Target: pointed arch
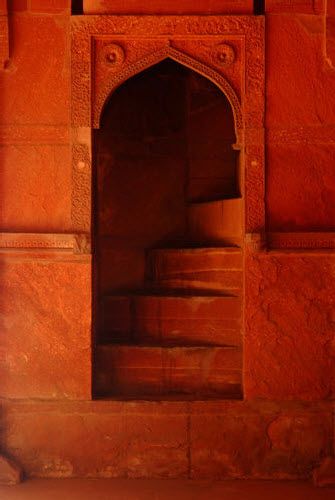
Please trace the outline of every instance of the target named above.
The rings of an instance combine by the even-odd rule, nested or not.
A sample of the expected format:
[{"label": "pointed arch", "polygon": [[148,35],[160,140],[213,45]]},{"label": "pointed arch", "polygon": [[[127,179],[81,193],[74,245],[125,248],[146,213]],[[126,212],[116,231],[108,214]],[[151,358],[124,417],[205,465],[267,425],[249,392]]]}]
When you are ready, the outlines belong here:
[{"label": "pointed arch", "polygon": [[242,141],[242,134],[243,122],[240,102],[234,90],[225,77],[206,65],[198,61],[186,54],[168,45],[168,46],[159,51],[153,53],[131,65],[127,65],[119,72],[113,75],[101,90],[97,93],[93,113],[93,128],[98,129],[100,126],[100,120],[104,107],[110,96],[122,83],[134,76],[168,58],[200,74],[215,84],[224,94],[227,98],[232,108],[235,128],[237,145],[240,145]]}]

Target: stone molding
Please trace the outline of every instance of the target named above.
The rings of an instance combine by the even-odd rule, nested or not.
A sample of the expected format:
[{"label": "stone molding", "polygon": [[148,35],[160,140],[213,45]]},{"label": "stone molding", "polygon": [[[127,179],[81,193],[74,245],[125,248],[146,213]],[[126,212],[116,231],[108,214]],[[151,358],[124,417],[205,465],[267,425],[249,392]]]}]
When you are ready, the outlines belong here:
[{"label": "stone molding", "polygon": [[335,249],[335,232],[272,232],[267,234],[267,244],[270,249],[308,250],[329,249]]},{"label": "stone molding", "polygon": [[269,250],[289,250],[293,252],[307,252],[314,251],[335,250],[335,232],[270,232],[266,233],[247,233],[245,237],[245,243],[248,250],[252,252],[265,252]]},{"label": "stone molding", "polygon": [[[48,252],[52,253],[57,252],[75,254],[91,254],[91,249],[90,236],[85,233],[78,234],[44,233],[18,233],[2,232],[0,235],[0,253],[20,252],[21,251],[33,253]],[[335,250],[335,232],[270,232],[266,233],[247,233],[245,236],[245,242],[249,250],[257,251],[276,250],[295,250],[299,251],[322,250]]]},{"label": "stone molding", "polygon": [[17,253],[21,251],[32,253],[58,252],[74,254],[87,254],[91,252],[89,235],[83,234],[71,234],[49,233],[14,233],[4,232],[0,234],[0,253],[9,253],[13,252]]}]

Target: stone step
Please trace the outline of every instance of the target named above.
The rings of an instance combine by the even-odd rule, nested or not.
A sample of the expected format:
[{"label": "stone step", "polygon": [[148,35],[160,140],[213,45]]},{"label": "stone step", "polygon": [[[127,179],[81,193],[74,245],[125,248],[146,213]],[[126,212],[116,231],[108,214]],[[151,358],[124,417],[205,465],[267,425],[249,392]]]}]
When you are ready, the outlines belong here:
[{"label": "stone step", "polygon": [[103,314],[104,320],[104,333],[103,340],[109,342],[119,342],[123,343],[133,341],[150,344],[171,345],[231,345],[236,346],[241,345],[241,312],[242,306],[240,297],[216,296],[191,296],[131,295],[126,296],[105,296]]},{"label": "stone step", "polygon": [[212,243],[219,242],[225,245],[242,246],[243,222],[243,202],[242,198],[232,198],[214,201],[197,203],[190,203],[188,211],[188,234],[191,241],[201,243],[211,242]]},{"label": "stone step", "polygon": [[118,345],[98,345],[96,352],[96,364],[97,368],[95,393],[99,396],[148,397],[152,396],[191,395],[195,397],[235,397],[241,394],[242,362],[242,355],[239,349],[233,348],[211,347],[207,348],[201,347],[157,347]]},{"label": "stone step", "polygon": [[[156,292],[163,293],[166,291],[172,291],[176,294],[180,293],[189,294],[196,293],[203,294],[216,292],[219,295],[224,295],[239,296],[242,288],[242,283],[239,282],[238,278],[239,277],[232,273],[228,272],[213,276],[210,274],[203,273],[198,280],[194,279],[167,279],[157,280],[153,282],[149,281],[145,283],[145,288]],[[213,281],[216,279],[221,279],[221,281]]]},{"label": "stone step", "polygon": [[242,250],[234,247],[228,247],[226,248],[206,248],[154,249],[149,251],[147,257],[147,265],[150,270],[151,284],[160,288],[188,289],[201,290],[228,290],[241,291],[243,284],[243,259]]}]

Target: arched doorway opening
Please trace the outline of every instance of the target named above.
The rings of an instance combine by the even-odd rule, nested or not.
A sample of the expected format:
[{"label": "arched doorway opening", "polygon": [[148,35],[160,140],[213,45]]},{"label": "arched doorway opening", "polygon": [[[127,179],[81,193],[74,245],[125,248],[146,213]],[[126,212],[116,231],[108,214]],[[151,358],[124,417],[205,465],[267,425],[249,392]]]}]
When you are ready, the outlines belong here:
[{"label": "arched doorway opening", "polygon": [[236,148],[236,136],[233,112],[228,99],[216,85],[198,73],[170,59],[166,59],[129,79],[111,95],[103,110],[100,129],[95,131],[95,257],[94,261],[95,287],[95,322],[96,340],[94,390],[96,396],[117,396],[129,398],[178,397],[196,398],[241,396],[242,355],[241,351],[242,239],[242,188],[239,152]]}]

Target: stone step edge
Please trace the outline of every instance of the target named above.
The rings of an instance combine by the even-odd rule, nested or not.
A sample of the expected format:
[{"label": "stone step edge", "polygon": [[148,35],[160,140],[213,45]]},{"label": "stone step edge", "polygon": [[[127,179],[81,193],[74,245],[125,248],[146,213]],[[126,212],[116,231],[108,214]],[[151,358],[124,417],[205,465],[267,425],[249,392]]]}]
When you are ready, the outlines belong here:
[{"label": "stone step edge", "polygon": [[110,403],[116,402],[114,403],[130,404],[131,409],[133,404],[160,404],[169,405],[169,402],[172,406],[175,404],[206,403],[210,404],[211,403],[221,404],[237,403],[241,404],[244,400],[242,388],[234,393],[229,393],[226,398],[223,393],[213,396],[189,395],[182,393],[174,393],[158,395],[144,395],[140,396],[136,395],[128,395],[128,396],[111,393],[107,395],[100,395],[98,394],[94,395],[93,402]]},{"label": "stone step edge", "polygon": [[182,299],[186,300],[195,299],[222,299],[226,300],[232,299],[236,300],[241,298],[240,296],[228,295],[222,295],[215,290],[213,294],[181,294],[179,290],[179,294],[168,294],[165,290],[163,294],[150,292],[150,290],[141,289],[138,294],[133,291],[130,293],[126,293],[126,291],[122,291],[122,293],[108,294],[103,294],[103,299],[113,298],[117,299],[135,299],[139,298],[150,299]]},{"label": "stone step edge", "polygon": [[223,203],[227,201],[242,201],[244,197],[240,196],[234,196],[236,197],[232,197],[218,198],[210,200],[194,201],[189,201],[188,204],[190,207],[202,205],[212,205],[219,204]]},{"label": "stone step edge", "polygon": [[99,343],[96,345],[96,349],[107,348],[122,348],[145,349],[151,349],[174,350],[203,350],[216,349],[225,350],[230,351],[228,350],[243,352],[242,346],[228,345],[179,345],[174,344],[168,345],[146,344],[139,344],[125,343],[115,342],[117,343],[109,342],[104,343]]},{"label": "stone step edge", "polygon": [[147,254],[158,253],[219,253],[228,254],[233,253],[242,254],[243,250],[241,247],[231,246],[210,246],[208,247],[169,247],[151,248],[146,250]]}]

